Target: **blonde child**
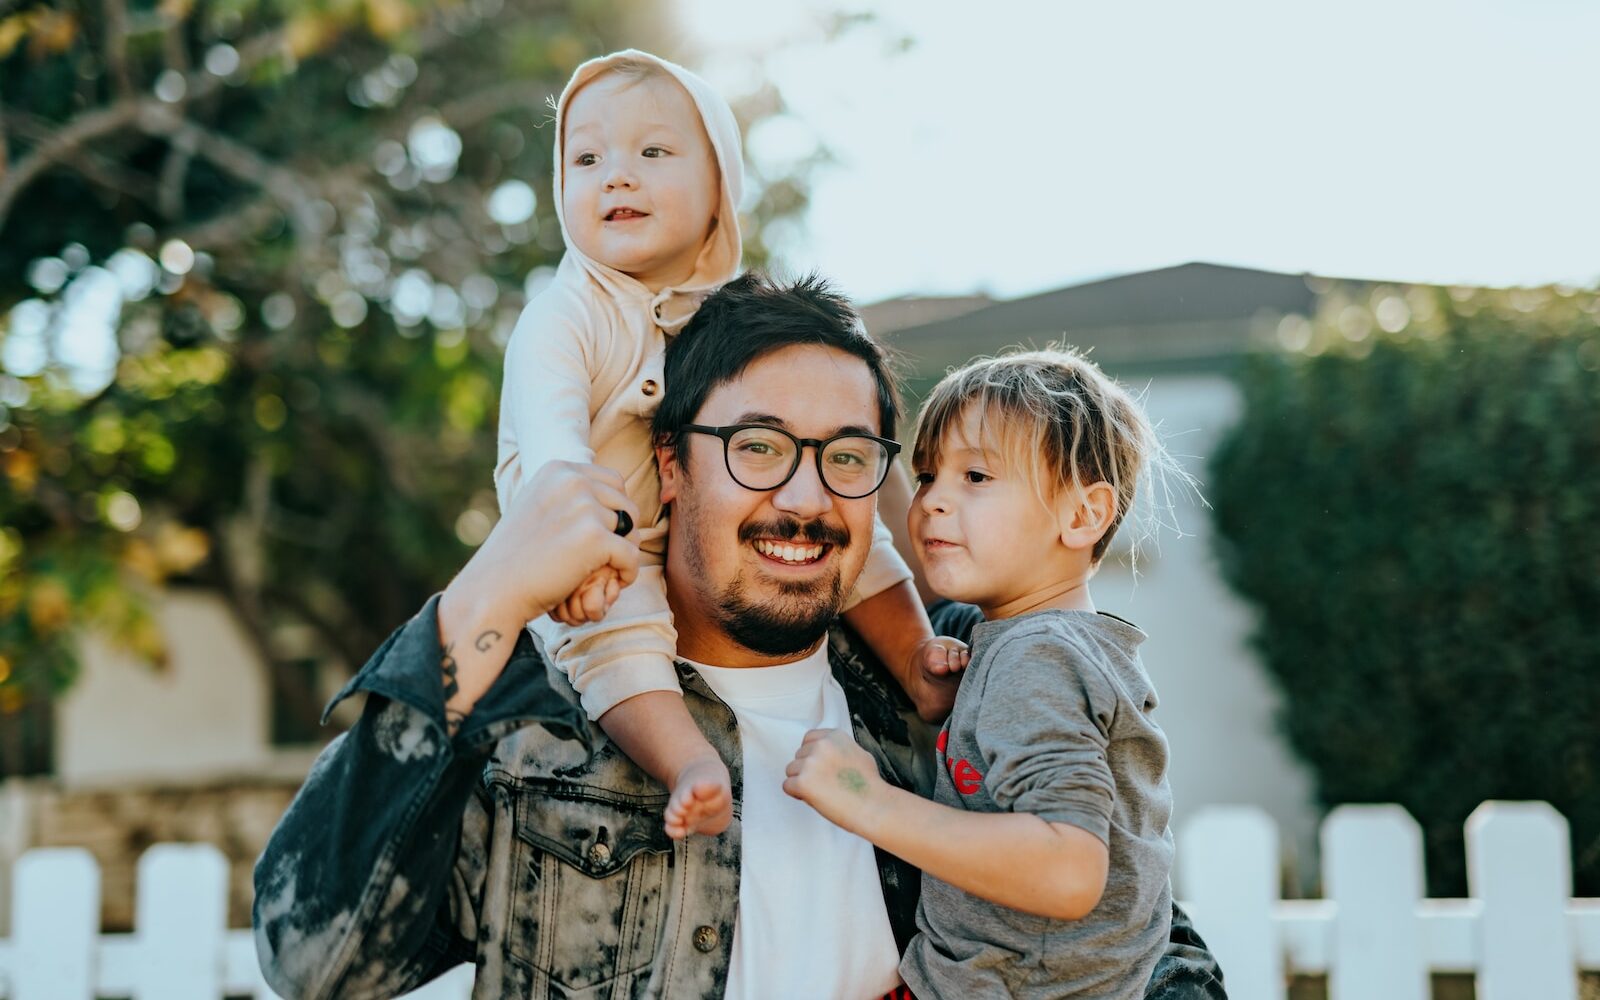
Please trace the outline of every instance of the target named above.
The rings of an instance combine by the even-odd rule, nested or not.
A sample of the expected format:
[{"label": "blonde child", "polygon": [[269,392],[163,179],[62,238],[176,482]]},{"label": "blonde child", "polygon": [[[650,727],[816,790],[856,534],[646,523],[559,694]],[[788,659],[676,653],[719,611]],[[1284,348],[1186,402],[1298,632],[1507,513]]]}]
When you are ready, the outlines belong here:
[{"label": "blonde child", "polygon": [[1168,745],[1152,716],[1158,698],[1137,654],[1145,633],[1120,618],[1095,610],[1088,583],[1135,498],[1136,483],[1173,468],[1139,407],[1127,393],[1076,352],[1048,349],[977,362],[946,377],[933,391],[918,418],[913,458],[918,486],[908,521],[930,587],[941,596],[977,605],[986,619],[973,630],[971,658],[951,715],[937,742],[939,772],[932,802],[886,784],[861,750],[832,729],[809,732],[789,768],[785,789],[835,823],[918,866],[924,872],[917,933],[900,964],[907,991],[917,997],[1141,997],[1167,940],[1171,920]]},{"label": "blonde child", "polygon": [[[548,655],[568,674],[587,712],[627,754],[671,790],[664,823],[670,836],[720,832],[730,822],[732,798],[727,768],[694,724],[683,703],[673,664],[676,637],[661,575],[666,530],[648,427],[665,390],[662,373],[665,342],[688,322],[706,295],[736,274],[742,253],[737,211],[742,185],[741,143],[732,111],[704,81],[681,67],[634,49],[581,64],[557,101],[554,194],[566,250],[552,283],[526,306],[507,347],[495,480],[501,509],[507,510],[524,482],[550,460],[600,464],[618,471],[641,515],[634,529],[642,552],[638,582],[624,589],[615,571],[601,569],[550,614],[529,623]],[[936,641],[886,529],[877,524],[871,557],[858,582],[847,618],[871,644],[927,717],[949,707],[948,674],[965,662]],[[624,534],[633,518],[618,518]]]}]

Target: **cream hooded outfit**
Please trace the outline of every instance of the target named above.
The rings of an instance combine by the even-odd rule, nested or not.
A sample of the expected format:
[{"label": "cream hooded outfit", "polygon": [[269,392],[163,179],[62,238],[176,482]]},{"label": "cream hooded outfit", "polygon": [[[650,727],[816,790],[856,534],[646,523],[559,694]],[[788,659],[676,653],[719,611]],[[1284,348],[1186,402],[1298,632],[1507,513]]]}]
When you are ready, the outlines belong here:
[{"label": "cream hooded outfit", "polygon": [[[664,392],[663,361],[666,342],[688,322],[706,296],[737,274],[742,250],[736,210],[742,194],[742,157],[738,126],[727,103],[699,77],[670,62],[637,50],[625,50],[581,64],[559,97],[555,127],[554,202],[567,248],[551,284],[526,305],[509,341],[504,368],[495,481],[501,511],[507,509],[525,480],[551,460],[600,464],[618,471],[642,516],[637,530],[642,552],[640,573],[602,620],[570,628],[544,616],[529,625],[570,679],[591,719],[620,702],[651,690],[679,690],[674,667],[676,636],[665,594],[663,566],[666,529],[649,425]],[[570,239],[562,210],[563,122],[570,99],[582,86],[625,57],[658,65],[687,91],[700,114],[721,172],[721,195],[715,223],[688,282],[654,293],[630,276],[587,257]],[[911,577],[886,528],[875,518],[873,547],[850,601],[855,604]]]}]

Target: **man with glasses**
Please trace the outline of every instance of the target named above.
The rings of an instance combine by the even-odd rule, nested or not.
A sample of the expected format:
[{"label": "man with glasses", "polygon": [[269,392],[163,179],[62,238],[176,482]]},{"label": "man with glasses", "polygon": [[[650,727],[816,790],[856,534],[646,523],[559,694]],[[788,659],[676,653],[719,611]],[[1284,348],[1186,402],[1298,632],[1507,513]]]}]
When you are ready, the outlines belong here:
[{"label": "man with glasses", "polygon": [[[464,572],[381,649],[344,692],[369,691],[361,722],[321,757],[257,866],[256,941],[268,982],[286,996],[390,996],[462,962],[477,964],[477,997],[877,997],[895,985],[899,951],[914,932],[918,872],[830,824],[782,792],[783,771],[805,731],[824,726],[850,730],[891,782],[927,793],[934,775],[933,733],[855,639],[831,627],[867,556],[876,499],[894,456],[895,393],[882,350],[864,334],[849,304],[812,279],[785,288],[747,274],[711,296],[666,353],[666,396],[655,417],[662,496],[671,513],[665,575],[679,640],[679,675],[691,714],[730,767],[736,820],[723,835],[670,842],[660,828],[667,793],[576,712],[564,677],[547,669],[520,628],[522,609],[509,599],[539,568],[526,536],[496,532],[472,560],[494,572]],[[1215,966],[1181,914],[1174,914],[1174,946],[1158,967],[1149,995],[1169,999],[1223,996]],[[440,646],[464,721],[450,730],[440,683]],[[576,728],[589,744],[563,738]]]}]

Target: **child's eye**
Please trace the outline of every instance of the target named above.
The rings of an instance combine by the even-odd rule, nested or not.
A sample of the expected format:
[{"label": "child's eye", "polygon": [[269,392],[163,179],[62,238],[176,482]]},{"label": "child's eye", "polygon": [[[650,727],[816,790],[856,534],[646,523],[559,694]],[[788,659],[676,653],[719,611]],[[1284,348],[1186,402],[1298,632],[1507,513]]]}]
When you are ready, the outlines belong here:
[{"label": "child's eye", "polygon": [[991,480],[993,477],[985,473],[975,470],[968,470],[965,474],[966,481],[973,484],[979,484]]},{"label": "child's eye", "polygon": [[666,150],[658,146],[651,146],[644,149],[642,155],[647,157],[656,158],[668,155]]},{"label": "child's eye", "polygon": [[924,486],[931,485],[935,478],[934,473],[924,472],[919,472],[914,474],[914,481],[920,486]]},{"label": "child's eye", "polygon": [[574,158],[574,164],[578,166],[588,166],[593,165],[596,161],[595,155],[591,153],[583,153]]}]

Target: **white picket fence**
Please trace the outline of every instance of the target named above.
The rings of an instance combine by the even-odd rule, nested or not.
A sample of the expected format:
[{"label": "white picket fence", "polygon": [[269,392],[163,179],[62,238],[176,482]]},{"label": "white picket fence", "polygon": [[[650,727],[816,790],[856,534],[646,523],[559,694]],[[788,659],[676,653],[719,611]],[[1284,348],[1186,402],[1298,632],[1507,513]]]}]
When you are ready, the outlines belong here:
[{"label": "white picket fence", "polygon": [[[1346,806],[1333,811],[1322,827],[1324,900],[1280,901],[1277,829],[1265,814],[1252,808],[1211,808],[1200,813],[1179,832],[1180,892],[1226,974],[1232,1000],[1283,1000],[1289,973],[1327,975],[1330,1000],[1427,1000],[1430,971],[1475,974],[1478,1000],[1578,1000],[1578,970],[1600,969],[1600,900],[1572,900],[1567,821],[1544,803],[1484,803],[1466,826],[1471,899],[1424,899],[1422,840],[1417,824],[1398,806]],[[210,846],[162,844],[148,849],[139,863],[134,934],[98,934],[99,869],[87,851],[75,848],[37,849],[21,855],[12,876],[12,939],[0,941],[0,997],[12,1000],[87,1000],[98,997],[130,997],[136,1000],[217,1000],[224,996],[274,997],[260,977],[250,931],[226,929],[227,869],[222,853]],[[463,966],[411,996],[420,1000],[465,1000],[471,989],[471,966]]]}]

